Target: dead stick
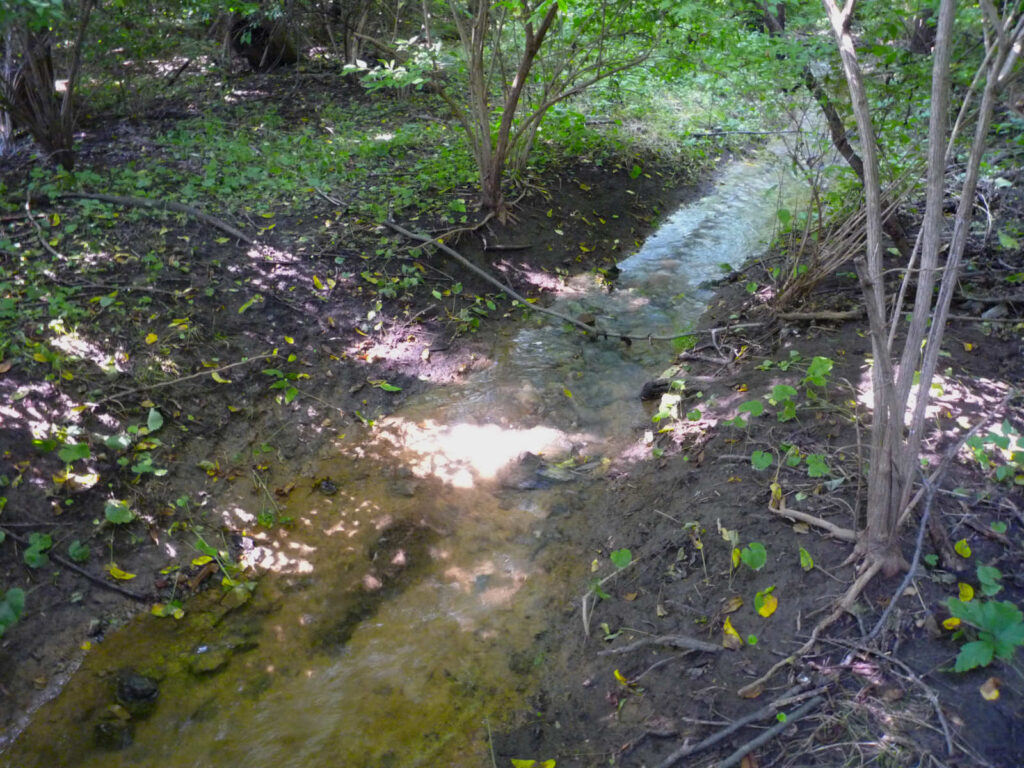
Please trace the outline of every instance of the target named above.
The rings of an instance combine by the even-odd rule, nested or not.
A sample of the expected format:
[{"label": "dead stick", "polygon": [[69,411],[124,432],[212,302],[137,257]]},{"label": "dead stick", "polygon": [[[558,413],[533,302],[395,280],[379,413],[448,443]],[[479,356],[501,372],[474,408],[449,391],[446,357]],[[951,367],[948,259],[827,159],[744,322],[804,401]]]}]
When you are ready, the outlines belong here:
[{"label": "dead stick", "polygon": [[806,716],[824,702],[824,697],[815,697],[807,702],[780,722],[739,748],[719,764],[718,768],[730,768],[740,763],[745,756],[757,748],[765,744],[775,737],[792,724]]},{"label": "dead stick", "polygon": [[[78,574],[99,586],[139,602],[149,602],[150,598],[144,595],[130,591],[89,572],[51,551],[47,553],[48,557],[60,565]],[[15,534],[5,527],[0,526],[0,532],[26,547],[30,546],[29,541]]]},{"label": "dead stick", "polygon": [[[777,710],[777,702],[771,702],[763,707],[739,719],[700,742],[693,745],[685,744],[672,753],[658,764],[657,768],[671,768],[683,758],[707,749],[731,735],[745,726],[776,714]],[[781,699],[788,699],[802,690],[802,686],[796,686],[785,693]]]},{"label": "dead stick", "polygon": [[646,638],[624,646],[599,652],[598,656],[616,655],[628,653],[650,645],[662,646],[691,651],[699,651],[711,653],[717,653],[723,650],[722,646],[680,635],[667,635],[651,638]]},{"label": "dead stick", "polygon": [[789,509],[781,509],[769,508],[774,514],[821,528],[838,540],[855,543],[857,539],[856,532],[850,529],[840,527],[828,521],[813,515]]},{"label": "dead stick", "polygon": [[62,198],[91,199],[128,207],[145,207],[184,213],[200,220],[252,246],[258,246],[258,242],[231,225],[192,206],[177,202],[130,196],[121,196],[99,193],[73,192],[66,192],[58,196]]},{"label": "dead stick", "polygon": [[258,360],[274,357],[275,353],[268,353],[245,359],[213,369],[207,369],[179,378],[124,390],[90,404],[96,406],[117,399],[126,395],[176,384],[208,374],[218,373],[238,366],[245,365]]}]

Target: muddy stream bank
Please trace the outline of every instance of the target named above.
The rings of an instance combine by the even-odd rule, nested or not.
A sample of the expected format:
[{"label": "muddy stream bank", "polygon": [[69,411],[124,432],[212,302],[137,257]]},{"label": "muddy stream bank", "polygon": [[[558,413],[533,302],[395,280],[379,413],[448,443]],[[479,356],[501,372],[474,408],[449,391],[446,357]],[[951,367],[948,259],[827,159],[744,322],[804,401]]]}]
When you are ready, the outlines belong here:
[{"label": "muddy stream bank", "polygon": [[[657,376],[671,356],[667,346],[589,339],[538,316],[507,333],[489,366],[458,385],[432,388],[371,429],[347,430],[316,460],[275,475],[275,484],[295,483],[280,509],[295,525],[269,536],[222,543],[265,574],[253,592],[211,590],[179,621],[143,616],[97,645],[57,698],[42,708],[0,761],[4,766],[408,766],[489,764],[487,733],[520,709],[546,663],[534,640],[552,622],[561,620],[589,577],[592,556],[573,546],[573,535],[549,536],[548,520],[557,517],[582,530],[588,526],[587,509],[602,498],[602,476],[614,462],[650,456],[636,427],[650,421],[637,395],[644,382]],[[711,193],[673,214],[637,253],[620,263],[621,274],[611,289],[589,274],[571,279],[555,306],[565,314],[592,315],[595,326],[638,335],[674,334],[696,322],[710,293],[700,286],[756,254],[773,226],[785,161],[770,155],[756,162],[737,162],[722,171]],[[239,529],[256,529],[250,496],[220,497],[215,510]]]}]

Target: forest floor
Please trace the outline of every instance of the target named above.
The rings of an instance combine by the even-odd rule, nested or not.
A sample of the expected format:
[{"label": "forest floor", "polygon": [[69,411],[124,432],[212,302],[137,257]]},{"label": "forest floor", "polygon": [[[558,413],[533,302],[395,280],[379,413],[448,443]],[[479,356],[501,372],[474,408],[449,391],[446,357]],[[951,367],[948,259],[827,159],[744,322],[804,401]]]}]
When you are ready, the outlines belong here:
[{"label": "forest floor", "polygon": [[[386,228],[354,220],[331,195],[309,192],[301,211],[237,211],[231,220],[260,244],[252,248],[195,217],[72,198],[24,200],[28,161],[16,158],[6,170],[0,317],[8,343],[0,360],[0,585],[25,587],[27,608],[0,644],[0,727],[10,738],[37,704],[57,693],[83,653],[136,612],[218,586],[214,566],[168,556],[167,544],[221,536],[237,556],[243,531],[223,529],[205,513],[224,485],[244,483],[273,500],[261,479],[274,464],[296,466],[340,430],[380,419],[417,391],[454,381],[489,364],[489,338],[496,325],[519,322],[525,312],[442,253],[395,249]],[[570,608],[564,622],[537,635],[547,654],[540,694],[493,739],[498,760],[556,758],[558,766],[657,765],[674,753],[785,694],[784,713],[812,701],[810,713],[746,757],[745,767],[878,764],[963,766],[1024,764],[1024,682],[1004,661],[963,675],[950,672],[958,645],[941,625],[959,582],[978,584],[976,564],[1000,569],[1003,600],[1024,601],[1024,507],[1019,486],[990,478],[991,468],[960,450],[929,503],[944,535],[925,541],[928,564],[899,596],[897,578],[872,581],[855,614],[841,618],[811,651],[743,698],[736,693],[797,647],[854,578],[849,546],[780,514],[769,485],[777,482],[787,508],[853,527],[863,512],[860,473],[869,444],[864,321],[787,321],[771,315],[767,265],[754,264],[722,286],[701,323],[696,350],[666,359],[687,382],[679,418],[635,426],[639,445],[653,431],[643,453],[616,459],[601,503],[586,510],[587,525],[560,516],[549,527],[589,531],[580,550],[604,554],[628,547],[633,562]],[[698,187],[673,167],[648,165],[642,174],[583,160],[548,171],[515,206],[516,224],[486,226],[449,242],[525,295],[544,303],[573,272],[610,268]],[[1007,397],[1024,376],[1020,329],[1007,276],[1024,270],[1020,253],[997,264],[976,250],[964,291],[986,300],[959,300],[951,333],[926,453],[932,469],[978,419],[997,432],[1003,420],[1024,431],[1022,404]],[[126,164],[133,156],[161,157],[153,138],[176,118],[95,121],[86,127],[83,159],[94,166]],[[860,306],[856,281],[839,275],[815,293],[806,310],[846,310]],[[776,722],[770,707],[763,718],[685,763],[708,765]],[[768,558],[758,570],[731,564],[734,543],[761,543]],[[867,646],[861,639],[892,599],[899,602],[882,632]],[[823,387],[808,381],[816,356],[832,361]],[[1001,697],[986,701],[978,689],[992,676],[1003,676]],[[1006,298],[1007,315],[983,323],[992,296]],[[266,502],[257,523],[270,529],[287,525]],[[757,592],[779,602],[768,618],[754,609]],[[753,399],[767,408],[739,425],[740,407]],[[672,648],[681,638],[711,643],[715,651]],[[773,460],[764,471],[752,467],[752,451]],[[722,647],[726,618],[739,635]],[[914,554],[914,526],[907,526],[905,553]],[[961,539],[972,550],[968,560],[952,549]],[[789,399],[796,418],[777,418]],[[781,384],[794,393],[768,400]]]}]

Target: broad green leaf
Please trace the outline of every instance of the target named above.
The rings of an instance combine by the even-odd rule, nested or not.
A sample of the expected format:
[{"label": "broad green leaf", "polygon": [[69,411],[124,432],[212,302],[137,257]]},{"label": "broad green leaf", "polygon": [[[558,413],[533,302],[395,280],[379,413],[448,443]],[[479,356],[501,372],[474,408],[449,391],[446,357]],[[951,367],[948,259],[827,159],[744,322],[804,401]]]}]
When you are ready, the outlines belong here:
[{"label": "broad green leaf", "polygon": [[618,568],[624,568],[630,565],[632,561],[632,554],[630,550],[625,548],[612,551],[609,556],[612,563]]},{"label": "broad green leaf", "polygon": [[89,558],[91,552],[89,547],[81,543],[81,541],[76,539],[71,542],[68,547],[68,555],[73,561],[79,563],[86,562]]},{"label": "broad green leaf", "polygon": [[151,434],[152,433],[158,431],[163,426],[164,420],[161,413],[155,408],[151,408],[148,415],[147,422],[147,426]]},{"label": "broad green leaf", "polygon": [[961,649],[956,659],[954,669],[958,672],[965,672],[980,666],[986,666],[991,663],[994,653],[993,645],[979,640],[967,643]]},{"label": "broad green leaf", "polygon": [[751,453],[751,462],[754,469],[758,471],[762,471],[770,467],[773,462],[773,453],[758,450]]},{"label": "broad green leaf", "polygon": [[115,499],[110,499],[105,503],[104,513],[106,520],[114,524],[126,524],[134,520],[135,515],[126,501]]},{"label": "broad green leaf", "polygon": [[90,458],[91,452],[88,443],[74,443],[72,444],[65,444],[58,452],[58,457],[66,464],[70,464],[76,460]]},{"label": "broad green leaf", "polygon": [[753,570],[758,571],[766,564],[767,558],[767,553],[765,547],[760,542],[751,542],[748,546],[743,548],[740,552],[740,557],[744,564]]}]

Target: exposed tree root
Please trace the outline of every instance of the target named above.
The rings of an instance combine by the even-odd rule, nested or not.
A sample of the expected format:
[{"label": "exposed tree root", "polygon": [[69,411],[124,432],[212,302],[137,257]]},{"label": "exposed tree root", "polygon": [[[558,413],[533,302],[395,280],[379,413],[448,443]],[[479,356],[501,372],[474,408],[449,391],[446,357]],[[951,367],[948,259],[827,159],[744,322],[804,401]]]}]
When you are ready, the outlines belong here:
[{"label": "exposed tree root", "polygon": [[843,528],[816,516],[801,512],[784,508],[780,509],[770,508],[774,514],[821,528],[833,537],[841,541],[855,543],[857,539],[857,533],[851,529]]},{"label": "exposed tree root", "polygon": [[836,622],[845,613],[851,611],[857,599],[867,585],[881,569],[884,563],[880,561],[872,561],[867,563],[865,568],[838,602],[832,612],[814,627],[807,642],[792,654],[774,665],[763,675],[756,680],[738,690],[739,696],[748,696],[756,694],[763,686],[769,680],[780,670],[795,663],[799,658],[812,650],[822,632]]}]

